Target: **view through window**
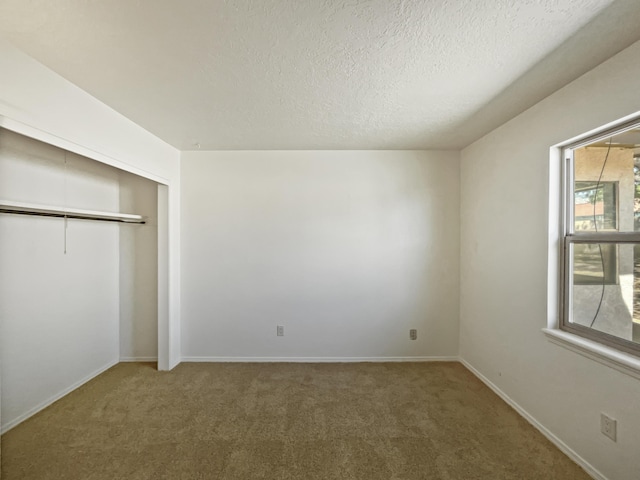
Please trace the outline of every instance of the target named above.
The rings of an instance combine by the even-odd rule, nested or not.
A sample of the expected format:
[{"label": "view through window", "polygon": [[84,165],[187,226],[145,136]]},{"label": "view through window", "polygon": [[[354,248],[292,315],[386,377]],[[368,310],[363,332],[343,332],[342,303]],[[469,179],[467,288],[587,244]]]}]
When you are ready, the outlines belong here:
[{"label": "view through window", "polygon": [[566,209],[564,253],[564,308],[561,328],[577,334],[640,355],[640,122],[632,125],[605,133],[563,150],[566,161],[565,181]]}]

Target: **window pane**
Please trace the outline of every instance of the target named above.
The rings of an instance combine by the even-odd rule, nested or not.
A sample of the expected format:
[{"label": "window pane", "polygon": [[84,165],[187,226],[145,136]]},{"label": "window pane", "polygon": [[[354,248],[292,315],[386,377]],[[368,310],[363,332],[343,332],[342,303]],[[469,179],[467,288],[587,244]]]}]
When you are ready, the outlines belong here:
[{"label": "window pane", "polygon": [[575,231],[594,231],[617,230],[617,194],[618,182],[583,182],[575,181],[575,200],[574,214],[575,220]]},{"label": "window pane", "polygon": [[623,232],[640,231],[640,129],[633,129],[609,138],[595,142],[574,150],[574,230],[577,234],[582,231],[618,231]]},{"label": "window pane", "polygon": [[573,246],[574,256],[573,280],[575,285],[593,285],[612,284],[616,284],[618,280],[617,271],[617,246],[613,244],[576,244]]},{"label": "window pane", "polygon": [[573,262],[572,295],[572,314],[569,319],[571,323],[582,325],[629,341],[640,343],[640,245],[628,244],[573,244],[571,250]]}]

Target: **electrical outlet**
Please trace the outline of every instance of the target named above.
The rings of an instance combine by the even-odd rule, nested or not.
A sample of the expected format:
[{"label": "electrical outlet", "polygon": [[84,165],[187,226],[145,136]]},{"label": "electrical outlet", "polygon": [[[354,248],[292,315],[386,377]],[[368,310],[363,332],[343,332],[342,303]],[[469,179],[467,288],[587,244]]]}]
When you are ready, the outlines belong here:
[{"label": "electrical outlet", "polygon": [[410,339],[412,340],[416,340],[417,338],[417,329],[410,329]]},{"label": "electrical outlet", "polygon": [[601,432],[615,442],[617,435],[617,421],[603,413],[601,413]]},{"label": "electrical outlet", "polygon": [[284,326],[280,325],[278,325],[277,328],[277,336],[284,336]]}]

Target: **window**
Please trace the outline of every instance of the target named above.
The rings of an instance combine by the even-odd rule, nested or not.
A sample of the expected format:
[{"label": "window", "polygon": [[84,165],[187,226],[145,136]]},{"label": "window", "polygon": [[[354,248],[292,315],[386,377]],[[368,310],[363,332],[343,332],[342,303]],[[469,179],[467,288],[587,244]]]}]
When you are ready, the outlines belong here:
[{"label": "window", "polygon": [[563,271],[563,307],[561,329],[640,356],[640,120],[589,138],[563,149],[564,166]]},{"label": "window", "polygon": [[[574,181],[574,231],[592,231],[597,227],[598,231],[617,231],[617,198],[618,182]],[[583,285],[602,284],[602,266],[604,266],[604,283],[609,284],[617,284],[617,252],[614,244],[596,248],[588,244],[576,244],[574,248],[574,285]]]}]

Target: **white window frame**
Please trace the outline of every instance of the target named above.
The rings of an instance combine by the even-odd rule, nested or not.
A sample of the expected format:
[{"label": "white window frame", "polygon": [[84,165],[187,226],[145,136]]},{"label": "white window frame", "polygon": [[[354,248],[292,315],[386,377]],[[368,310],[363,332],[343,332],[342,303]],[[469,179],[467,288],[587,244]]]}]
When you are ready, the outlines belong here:
[{"label": "white window frame", "polygon": [[[572,245],[588,243],[611,244],[640,244],[640,232],[619,232],[615,231],[585,232],[574,232],[574,204],[573,151],[583,146],[604,140],[633,128],[640,128],[640,118],[634,118],[583,137],[576,141],[558,146],[560,154],[560,222],[558,245],[559,249],[558,308],[559,320],[554,328],[545,329],[545,333],[557,341],[568,342],[583,349],[587,347],[590,352],[600,355],[604,352],[618,361],[620,357],[615,351],[620,351],[625,364],[635,370],[640,370],[640,345],[636,343],[581,325],[570,322],[571,313],[573,259],[570,250]],[[582,337],[586,341],[570,341],[573,336]],[[633,358],[629,359],[627,354],[632,354]]]}]

